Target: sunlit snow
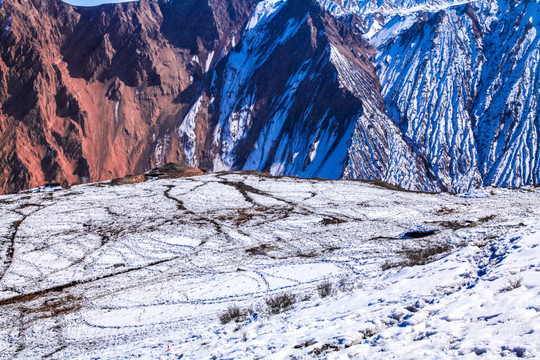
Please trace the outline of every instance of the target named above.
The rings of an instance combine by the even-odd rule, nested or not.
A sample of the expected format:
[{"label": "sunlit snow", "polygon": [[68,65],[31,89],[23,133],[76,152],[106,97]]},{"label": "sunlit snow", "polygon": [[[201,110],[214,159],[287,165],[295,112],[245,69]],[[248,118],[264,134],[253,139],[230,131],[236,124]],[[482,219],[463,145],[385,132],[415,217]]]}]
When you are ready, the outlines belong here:
[{"label": "sunlit snow", "polygon": [[[309,180],[244,174],[217,174],[177,180],[155,180],[133,185],[113,186],[107,183],[76,186],[68,190],[51,187],[0,197],[0,359],[54,358],[165,359],[341,358],[399,359],[520,356],[528,358],[540,357],[540,264],[539,189],[530,187],[519,190],[489,188],[460,196],[397,191],[362,182]],[[264,299],[284,290],[296,295],[299,302],[283,314],[269,315]],[[240,323],[220,324],[219,317],[232,303],[254,312]],[[445,246],[422,264],[404,263],[408,256],[436,246]],[[334,294],[321,299],[315,289],[326,280],[333,284]],[[423,239],[404,235],[428,233]]]}]

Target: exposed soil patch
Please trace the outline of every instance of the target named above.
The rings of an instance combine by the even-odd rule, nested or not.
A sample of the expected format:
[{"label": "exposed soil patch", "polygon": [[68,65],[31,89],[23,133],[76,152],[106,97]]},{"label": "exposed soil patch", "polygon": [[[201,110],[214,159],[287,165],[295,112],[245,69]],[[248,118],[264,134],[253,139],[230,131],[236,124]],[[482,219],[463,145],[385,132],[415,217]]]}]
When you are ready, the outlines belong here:
[{"label": "exposed soil patch", "polygon": [[320,223],[325,226],[330,225],[338,224],[347,222],[346,220],[335,217],[327,217],[323,219],[322,219]]},{"label": "exposed soil patch", "polygon": [[407,247],[402,250],[403,258],[399,259],[395,261],[389,260],[382,264],[382,271],[397,267],[407,267],[420,265],[424,265],[435,260],[435,256],[438,255],[449,252],[452,248],[449,244],[442,242],[431,243],[427,242],[421,248],[409,248]]},{"label": "exposed soil patch", "polygon": [[107,274],[94,278],[82,280],[76,280],[60,285],[45,289],[16,296],[2,300],[0,300],[0,306],[8,305],[16,303],[25,303],[54,292],[59,292],[76,286],[93,282],[113,277],[119,275],[158,265],[178,259],[178,256],[175,257],[156,261],[140,266],[112,273]]},{"label": "exposed soil patch", "polygon": [[12,225],[12,232],[9,239],[6,252],[6,258],[4,259],[4,263],[0,269],[1,273],[0,274],[0,280],[2,280],[5,274],[10,267],[13,261],[14,252],[15,246],[15,241],[19,227],[26,217],[25,215],[22,220],[15,221]]},{"label": "exposed soil patch", "polygon": [[245,250],[246,252],[251,254],[252,255],[259,255],[268,256],[268,252],[277,250],[277,248],[275,247],[270,246],[266,244],[262,244],[262,245],[256,247],[250,248]]},{"label": "exposed soil patch", "polygon": [[379,187],[391,190],[402,192],[425,194],[429,194],[430,192],[406,189],[397,185],[395,185],[379,180],[352,180],[355,181],[359,181],[365,183],[372,184]]},{"label": "exposed soil patch", "polygon": [[304,253],[305,252],[301,252],[296,256],[306,258],[314,258],[319,256],[319,254],[314,252]]},{"label": "exposed soil patch", "polygon": [[192,212],[187,210],[187,209],[182,201],[170,195],[170,191],[175,187],[172,185],[167,185],[167,190],[164,191],[164,196],[168,199],[174,201],[177,205],[178,210],[185,211],[185,212],[191,214],[195,214]]},{"label": "exposed soil patch", "polygon": [[448,229],[455,230],[457,230],[467,228],[472,228],[478,226],[479,224],[483,224],[488,222],[492,220],[497,216],[495,215],[491,215],[480,218],[476,221],[468,220],[456,221],[458,220],[446,221],[438,222],[440,225]]},{"label": "exposed soil patch", "polygon": [[439,215],[447,215],[455,213],[456,210],[455,209],[451,209],[446,207],[441,207],[441,208],[434,212],[434,214]]},{"label": "exposed soil patch", "polygon": [[490,216],[483,217],[478,220],[478,223],[486,223],[492,220],[497,216],[495,215],[488,215]]},{"label": "exposed soil patch", "polygon": [[36,307],[25,307],[24,312],[39,313],[39,317],[43,317],[44,318],[52,316],[56,316],[62,314],[67,314],[76,311],[80,309],[82,305],[82,296],[80,295],[75,296],[70,294],[65,295],[59,294],[59,297],[53,297],[44,301],[43,303]]},{"label": "exposed soil patch", "polygon": [[448,229],[455,230],[457,230],[465,228],[471,228],[477,226],[477,223],[471,221],[465,220],[467,221],[445,221],[438,223],[442,226]]}]

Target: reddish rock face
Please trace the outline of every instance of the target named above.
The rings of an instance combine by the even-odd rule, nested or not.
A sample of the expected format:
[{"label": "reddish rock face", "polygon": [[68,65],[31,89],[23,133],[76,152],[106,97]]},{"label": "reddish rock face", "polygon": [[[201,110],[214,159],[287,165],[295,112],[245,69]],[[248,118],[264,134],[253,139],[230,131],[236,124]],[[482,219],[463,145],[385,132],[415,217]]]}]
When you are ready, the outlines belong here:
[{"label": "reddish rock face", "polygon": [[[6,0],[0,8],[0,26],[10,23],[10,29],[3,34],[0,43],[0,192],[15,191],[49,182],[72,183],[101,180],[142,172],[161,163],[154,155],[156,149],[163,145],[158,142],[177,125],[177,118],[186,112],[204,77],[203,70],[193,57],[204,63],[210,51],[220,51],[226,43],[227,34],[247,21],[252,5],[250,1],[236,1],[235,7],[213,6],[201,1],[184,1],[176,5],[145,1],[91,8],[75,8],[57,0]],[[182,161],[183,157],[177,139],[170,139],[166,161]],[[194,26],[199,21],[206,26]]]}]

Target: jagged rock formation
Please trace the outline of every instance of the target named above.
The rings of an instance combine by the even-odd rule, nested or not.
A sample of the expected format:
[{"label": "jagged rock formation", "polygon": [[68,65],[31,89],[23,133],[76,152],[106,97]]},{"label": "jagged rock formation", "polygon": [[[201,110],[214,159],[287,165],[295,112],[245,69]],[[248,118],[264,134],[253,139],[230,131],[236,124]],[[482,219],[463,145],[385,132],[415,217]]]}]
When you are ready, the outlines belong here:
[{"label": "jagged rock formation", "polygon": [[308,177],[378,179],[410,189],[462,191],[482,185],[521,185],[539,182],[538,111],[538,2],[482,1],[367,0],[363,1],[315,0],[143,1],[90,8],[75,8],[57,0],[7,0],[0,6],[0,104],[0,192],[13,191],[50,182],[72,183],[107,179],[145,171],[168,162],[182,162],[211,170],[255,170]]},{"label": "jagged rock formation", "polygon": [[389,115],[400,128],[405,139],[427,162],[428,171],[435,175],[442,189],[461,191],[481,185],[516,186],[540,182],[539,114],[540,50],[538,31],[540,27],[540,4],[536,1],[491,0],[487,1],[388,1],[381,5],[374,2],[349,2],[342,7],[333,2],[323,1],[325,7],[337,14],[351,11],[363,17],[363,32],[378,49],[375,61]]}]

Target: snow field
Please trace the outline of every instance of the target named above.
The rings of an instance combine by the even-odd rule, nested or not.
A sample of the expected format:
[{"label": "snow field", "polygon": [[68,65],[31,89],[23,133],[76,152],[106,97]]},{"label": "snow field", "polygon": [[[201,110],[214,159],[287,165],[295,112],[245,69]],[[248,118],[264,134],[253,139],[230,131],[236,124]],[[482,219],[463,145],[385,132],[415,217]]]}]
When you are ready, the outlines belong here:
[{"label": "snow field", "polygon": [[[519,190],[489,188],[462,196],[396,191],[364,182],[312,180],[241,173],[223,173],[176,180],[158,180],[119,186],[104,183],[75,186],[69,190],[37,191],[0,197],[0,255],[0,359],[22,359],[47,357],[56,359],[175,358],[194,359],[311,358],[464,358],[539,357],[539,279],[538,190],[530,187]],[[277,315],[269,315],[264,300],[286,291],[296,295],[299,301],[289,310]],[[450,253],[434,254],[424,265],[402,266],[407,256],[437,244],[450,244]],[[241,323],[220,324],[219,317],[231,304],[255,312]],[[317,287],[328,280],[336,291],[322,300],[317,293]],[[434,235],[417,239],[402,236],[412,230],[434,230]]]}]

